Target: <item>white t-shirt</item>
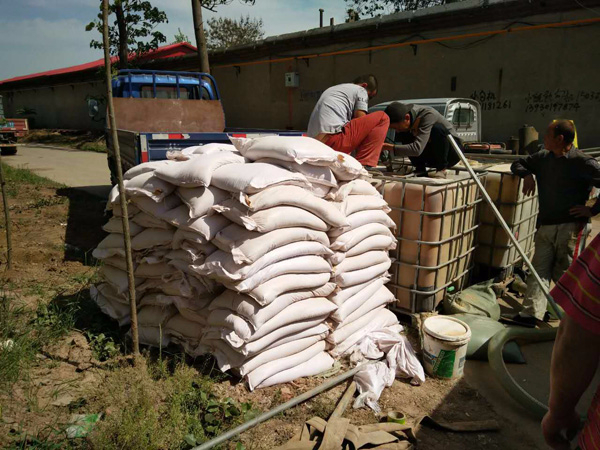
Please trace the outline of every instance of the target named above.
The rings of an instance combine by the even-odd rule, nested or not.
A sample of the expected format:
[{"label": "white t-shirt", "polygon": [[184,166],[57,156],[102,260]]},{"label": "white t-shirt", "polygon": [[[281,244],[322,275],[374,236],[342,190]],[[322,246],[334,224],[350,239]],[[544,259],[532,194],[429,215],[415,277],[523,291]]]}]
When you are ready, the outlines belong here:
[{"label": "white t-shirt", "polygon": [[368,95],[366,89],[356,84],[347,83],[330,87],[322,94],[313,111],[310,118],[307,133],[308,137],[315,137],[321,133],[334,134],[339,133],[345,124],[349,122],[353,117],[354,111],[361,110],[366,112],[368,109]]}]

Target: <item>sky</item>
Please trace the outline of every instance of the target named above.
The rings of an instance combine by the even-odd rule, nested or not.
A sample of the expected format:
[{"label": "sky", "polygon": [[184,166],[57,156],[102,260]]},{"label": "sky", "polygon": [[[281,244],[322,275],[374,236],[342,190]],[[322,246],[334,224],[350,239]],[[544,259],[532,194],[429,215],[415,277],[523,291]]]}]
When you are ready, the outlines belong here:
[{"label": "sky", "polygon": [[[99,11],[99,0],[0,0],[0,40],[3,44],[0,48],[0,80],[89,62],[102,58],[102,51],[90,48],[89,43],[92,38],[101,39],[96,31],[86,32],[84,26],[94,19]],[[204,20],[216,16],[235,18],[248,14],[255,18],[262,18],[266,37],[318,27],[319,21],[319,8],[325,9],[324,20],[328,25],[330,17],[334,17],[336,23],[342,23],[345,15],[346,5],[345,0],[256,0],[254,7],[246,5],[239,0],[232,0],[229,5],[219,7],[216,14],[204,10]],[[165,12],[169,20],[169,24],[163,24],[158,28],[167,38],[167,43],[171,43],[179,27],[193,41],[193,24],[190,0],[151,0],[152,4]]]}]

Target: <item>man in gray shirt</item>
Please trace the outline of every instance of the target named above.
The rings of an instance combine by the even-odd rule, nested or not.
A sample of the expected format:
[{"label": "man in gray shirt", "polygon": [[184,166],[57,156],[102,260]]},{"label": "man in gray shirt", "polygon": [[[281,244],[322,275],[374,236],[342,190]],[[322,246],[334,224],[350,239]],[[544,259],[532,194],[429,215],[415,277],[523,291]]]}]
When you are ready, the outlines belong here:
[{"label": "man in gray shirt", "polygon": [[382,148],[389,125],[389,117],[381,111],[367,115],[369,99],[376,95],[378,87],[376,78],[372,75],[366,75],[358,78],[352,83],[341,84],[329,88],[322,94],[311,115],[308,126],[307,135],[320,141],[337,151],[349,154],[355,151],[355,158],[365,166],[372,167],[377,165]]},{"label": "man in gray shirt", "polygon": [[397,156],[404,156],[409,158],[418,174],[426,174],[426,168],[429,167],[441,171],[453,166],[459,161],[458,154],[451,148],[447,135],[453,135],[460,146],[461,142],[452,124],[448,121],[437,111],[431,107],[395,102],[387,106],[385,113],[390,117],[390,127],[396,130],[395,144],[384,144],[383,148],[393,153]]},{"label": "man in gray shirt", "polygon": [[[600,197],[592,207],[585,206],[593,186],[600,187],[600,164],[593,158],[579,151],[573,144],[575,133],[574,125],[569,120],[556,120],[549,125],[544,140],[544,149],[530,156],[515,161],[511,167],[512,172],[523,179],[523,193],[527,195],[534,194],[537,180],[539,203],[538,227],[535,238],[535,251],[532,264],[546,285],[552,281],[557,282],[566,271],[576,257],[583,230],[590,217],[600,213]],[[522,325],[534,327],[537,320],[545,320],[550,317],[546,313],[547,301],[538,283],[530,276],[527,281],[527,288],[522,311],[512,319]]]}]

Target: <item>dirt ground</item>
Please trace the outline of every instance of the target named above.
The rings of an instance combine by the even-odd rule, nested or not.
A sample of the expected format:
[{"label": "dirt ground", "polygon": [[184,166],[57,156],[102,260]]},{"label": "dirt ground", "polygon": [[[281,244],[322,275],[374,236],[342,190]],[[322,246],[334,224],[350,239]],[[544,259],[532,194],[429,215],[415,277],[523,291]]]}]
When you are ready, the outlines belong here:
[{"label": "dirt ground", "polygon": [[33,129],[24,137],[18,140],[22,144],[38,144],[61,147],[71,148],[89,151],[103,152],[106,153],[106,144],[103,130],[92,131],[70,130],[48,129]]},{"label": "dirt ground", "polygon": [[[72,188],[64,188],[39,180],[22,179],[15,175],[16,179],[8,183],[13,236],[13,269],[6,270],[4,228],[0,229],[2,285],[5,297],[13,297],[25,306],[36,310],[35,326],[43,326],[45,320],[52,320],[51,307],[57,306],[62,314],[69,308],[77,309],[73,326],[51,339],[36,352],[33,360],[8,390],[0,391],[0,444],[6,448],[52,448],[40,444],[55,439],[54,431],[63,431],[73,415],[101,412],[107,417],[114,413],[110,407],[98,412],[98,389],[102,390],[106,380],[120,370],[132,370],[123,355],[127,350],[126,331],[101,317],[99,310],[91,307],[87,290],[94,281],[96,267],[90,256],[91,250],[104,236],[101,226],[106,220],[103,203],[97,198]],[[398,379],[390,389],[385,389],[379,403],[383,411],[395,410],[404,412],[410,421],[425,414],[450,421],[465,421],[495,418],[501,425],[500,432],[470,433],[451,433],[422,427],[418,435],[420,448],[448,450],[479,449],[514,449],[537,448],[530,437],[516,424],[504,421],[486,400],[463,380],[448,382],[428,378],[424,386],[416,387]],[[343,384],[277,416],[228,444],[225,448],[271,449],[287,441],[300,430],[305,420],[318,415],[326,420],[346,388]],[[266,411],[323,382],[322,378],[314,377],[250,393],[242,383],[211,368],[209,372],[212,392],[219,399],[230,397],[237,403],[250,402],[258,411]],[[369,409],[349,409],[346,415],[356,425],[376,422],[378,417]],[[106,353],[106,346],[98,345],[107,336],[114,337],[115,342],[122,343],[120,352],[108,352],[110,357],[100,358],[99,353]],[[207,361],[191,361],[192,369],[207,374]],[[89,448],[89,443],[81,440],[67,442],[71,448]],[[184,442],[176,442],[171,448],[191,448]],[[131,448],[121,443],[120,448]],[[8,337],[0,335],[0,341]]]}]

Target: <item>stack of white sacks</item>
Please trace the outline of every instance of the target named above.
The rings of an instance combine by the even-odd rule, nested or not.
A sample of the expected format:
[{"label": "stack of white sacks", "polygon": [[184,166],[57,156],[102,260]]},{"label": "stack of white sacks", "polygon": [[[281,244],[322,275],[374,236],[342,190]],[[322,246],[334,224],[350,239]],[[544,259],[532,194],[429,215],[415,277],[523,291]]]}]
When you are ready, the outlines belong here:
[{"label": "stack of white sacks", "polygon": [[345,215],[349,224],[349,228],[335,228],[329,231],[331,243],[330,248],[336,253],[329,259],[333,264],[333,280],[338,288],[329,298],[338,308],[332,314],[333,330],[326,340],[334,347],[329,351],[332,356],[338,357],[351,353],[354,345],[370,332],[397,324],[397,317],[385,307],[394,300],[394,295],[384,286],[389,280],[388,270],[392,264],[388,252],[396,247],[396,240],[389,228],[395,228],[395,224],[388,215],[390,208],[373,186],[363,179],[357,179],[342,184],[330,197]]},{"label": "stack of white sacks", "polygon": [[[193,356],[213,352],[222,371],[230,369],[246,379],[250,389],[272,385],[323,372],[332,366],[334,357],[347,353],[366,332],[398,323],[393,314],[382,308],[394,298],[384,286],[390,262],[387,251],[395,245],[384,199],[365,181],[358,179],[365,171],[355,159],[334,151],[312,138],[265,137],[256,139],[233,139],[235,145],[215,144],[188,148],[168,160],[138,165],[125,174],[135,269],[140,342],[156,346],[177,343]],[[103,228],[110,233],[93,253],[104,262],[100,272],[105,281],[92,289],[92,295],[105,313],[125,324],[130,320],[118,192],[114,189],[107,204],[114,216]]]}]

